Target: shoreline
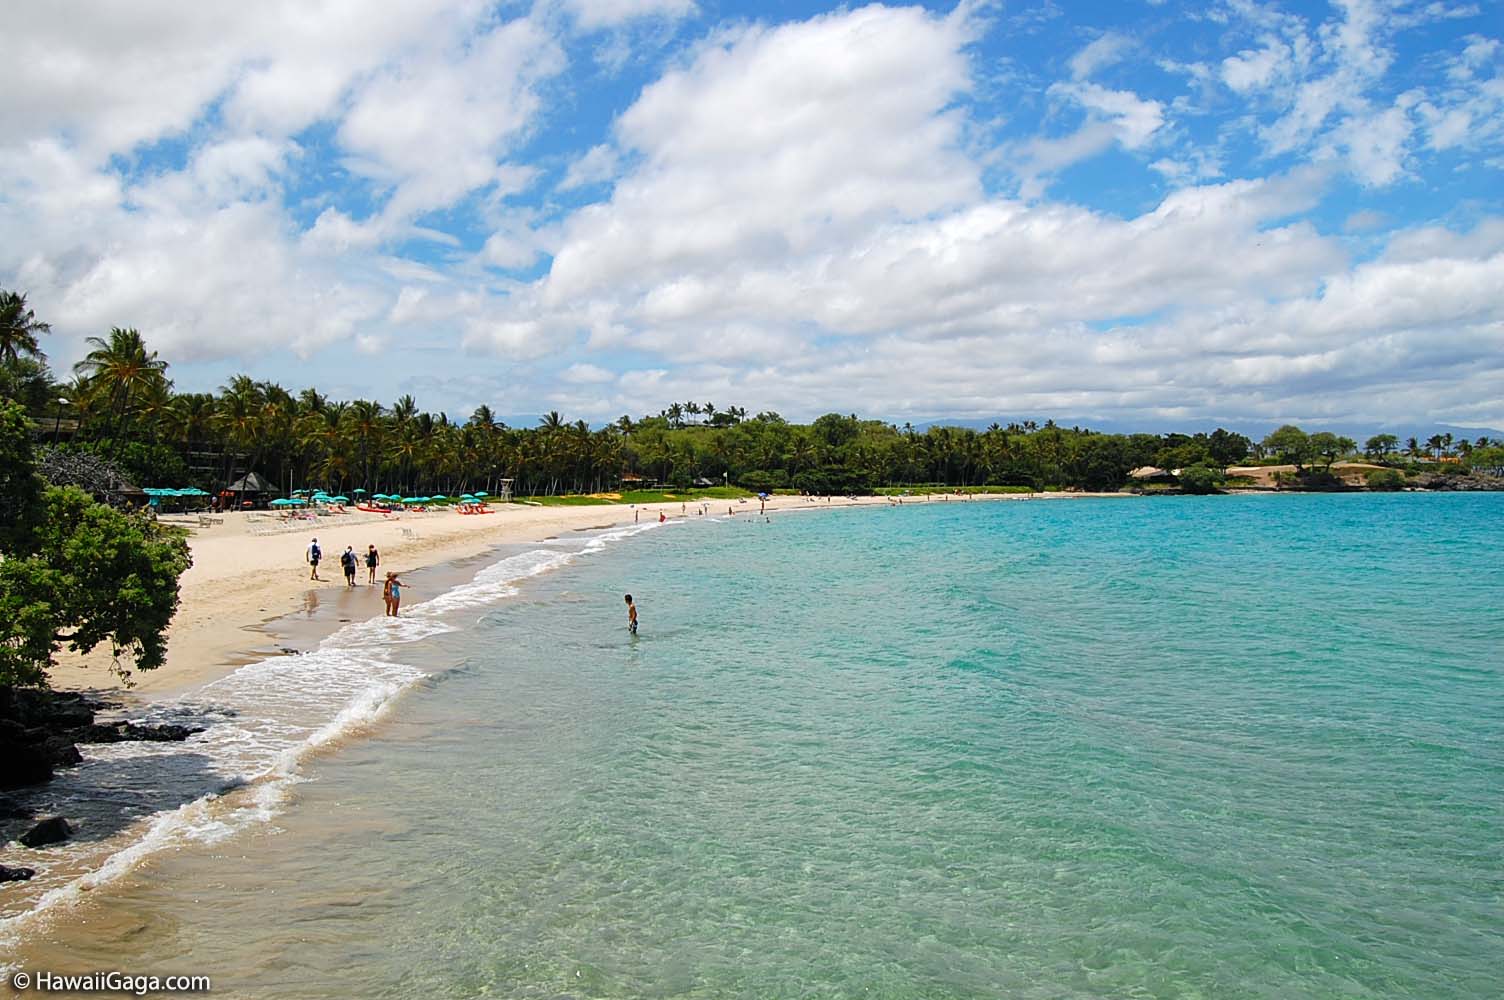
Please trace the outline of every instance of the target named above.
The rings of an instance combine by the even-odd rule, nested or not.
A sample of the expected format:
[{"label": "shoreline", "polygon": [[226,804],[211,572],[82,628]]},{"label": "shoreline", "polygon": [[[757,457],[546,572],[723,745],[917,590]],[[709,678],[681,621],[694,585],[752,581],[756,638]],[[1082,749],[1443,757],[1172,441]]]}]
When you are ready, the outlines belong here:
[{"label": "shoreline", "polygon": [[[168,631],[167,661],[157,670],[131,673],[129,686],[111,672],[109,651],[100,648],[85,656],[63,652],[48,677],[52,688],[137,703],[170,698],[222,678],[247,664],[292,652],[285,644],[295,631],[299,645],[314,645],[348,622],[382,616],[378,587],[367,584],[365,565],[358,567],[355,589],[345,586],[337,558],[347,544],[362,556],[368,544],[376,544],[381,560],[377,580],[389,569],[412,574],[476,557],[503,545],[536,543],[576,531],[622,527],[642,516],[693,519],[696,505],[688,501],[641,505],[609,504],[552,507],[500,504],[492,515],[462,516],[448,510],[370,520],[331,514],[301,531],[287,530],[271,536],[252,534],[255,523],[239,512],[226,515],[222,524],[189,528],[193,566],[181,577],[180,606]],[[768,513],[895,505],[889,496],[831,498],[829,502],[798,496],[774,496],[765,504]],[[938,493],[904,498],[904,504],[949,502],[1055,500],[1130,497],[1122,493],[977,494],[966,497]],[[739,516],[758,515],[758,502],[707,500],[709,517],[724,517],[727,505]],[[324,552],[319,582],[311,581],[302,552],[315,536]],[[278,628],[300,614],[319,623],[310,628]],[[403,607],[417,607],[419,591],[410,590]]]},{"label": "shoreline", "polygon": [[[439,513],[420,518],[318,522],[309,532],[289,531],[270,538],[250,531],[257,522],[234,515],[193,534],[190,543],[196,563],[183,577],[181,608],[169,632],[168,657],[162,668],[139,676],[133,687],[107,686],[109,654],[70,658],[52,673],[52,687],[117,704],[115,714],[128,721],[235,676],[242,667],[321,652],[326,640],[348,626],[360,627],[381,617],[380,594],[359,575],[354,589],[321,571],[322,580],[310,586],[305,565],[296,565],[314,531],[337,573],[341,547],[376,543],[382,554],[382,570],[393,568],[412,580],[403,611],[420,609],[427,601],[474,581],[498,550],[565,538],[575,533],[606,531],[664,520],[695,520],[687,501],[642,505],[605,504],[573,507],[508,506],[488,518]],[[0,954],[14,947],[23,956],[36,941],[34,928],[69,924],[54,907],[69,908],[79,895],[123,879],[178,837],[185,822],[217,822],[246,808],[262,812],[285,795],[296,764],[280,765],[242,787],[208,789],[207,799],[189,791],[182,800],[133,822],[126,842],[109,835],[83,859],[61,861],[22,909],[7,913],[0,922],[13,936],[0,939]],[[766,513],[899,506],[895,497],[823,498],[776,497],[766,503]],[[762,516],[758,501],[707,501],[706,519],[726,521],[728,507],[739,518]],[[343,740],[345,733],[323,726],[296,748],[296,760]],[[367,704],[360,697],[335,718],[355,707],[362,727],[383,715],[391,701]],[[903,504],[965,502],[978,497],[935,494],[904,498]],[[1037,494],[1032,498],[1071,499],[1121,497],[1127,494]],[[109,795],[97,787],[74,804],[107,802]],[[14,794],[46,793],[52,782],[18,788]],[[1029,500],[1026,494],[980,495],[982,499]],[[66,806],[49,814],[76,815]]]}]

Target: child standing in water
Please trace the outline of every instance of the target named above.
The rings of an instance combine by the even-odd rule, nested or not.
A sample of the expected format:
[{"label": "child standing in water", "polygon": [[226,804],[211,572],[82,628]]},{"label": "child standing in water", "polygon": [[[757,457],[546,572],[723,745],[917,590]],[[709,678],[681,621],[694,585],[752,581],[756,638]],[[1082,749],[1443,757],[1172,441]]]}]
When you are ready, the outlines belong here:
[{"label": "child standing in water", "polygon": [[628,625],[629,633],[635,636],[638,631],[638,611],[631,594],[625,595],[625,602],[628,612]]}]

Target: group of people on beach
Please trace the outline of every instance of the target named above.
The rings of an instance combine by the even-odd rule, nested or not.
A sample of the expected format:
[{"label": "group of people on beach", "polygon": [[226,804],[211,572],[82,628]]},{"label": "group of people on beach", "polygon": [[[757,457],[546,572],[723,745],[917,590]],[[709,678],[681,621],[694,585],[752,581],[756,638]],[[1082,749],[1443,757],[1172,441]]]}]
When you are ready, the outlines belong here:
[{"label": "group of people on beach", "polygon": [[[377,568],[380,564],[380,554],[372,543],[362,558],[348,545],[339,558],[348,589],[355,588],[359,564],[363,560],[368,572],[368,585],[375,585]],[[383,582],[383,598],[386,616],[398,616],[402,584],[395,571],[388,571]],[[310,566],[310,580],[322,582],[318,574],[318,566],[322,560],[322,548],[315,536],[305,551],[305,560]]]}]

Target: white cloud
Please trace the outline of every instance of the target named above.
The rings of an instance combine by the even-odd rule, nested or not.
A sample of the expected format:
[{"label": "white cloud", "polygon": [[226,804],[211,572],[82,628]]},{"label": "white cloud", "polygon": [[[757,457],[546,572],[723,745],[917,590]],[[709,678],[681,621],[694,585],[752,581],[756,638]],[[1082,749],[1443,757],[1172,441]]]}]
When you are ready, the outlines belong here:
[{"label": "white cloud", "polygon": [[1073,79],[1080,81],[1088,78],[1099,70],[1118,63],[1132,47],[1131,39],[1114,32],[1108,32],[1090,43],[1070,59],[1069,66]]},{"label": "white cloud", "polygon": [[565,0],[565,6],[572,13],[580,27],[589,30],[615,26],[631,20],[647,17],[681,18],[692,14],[697,10],[693,0]]},{"label": "white cloud", "polygon": [[1015,151],[1024,197],[1036,197],[1043,193],[1045,185],[1042,179],[1073,164],[1090,158],[1117,144],[1128,150],[1137,150],[1147,146],[1165,122],[1164,107],[1160,102],[1141,98],[1129,91],[1111,90],[1092,83],[1058,83],[1049,88],[1049,95],[1064,98],[1086,111],[1086,120],[1073,132],[1058,138],[1039,137],[1020,144]]},{"label": "white cloud", "polygon": [[[1175,95],[1127,59],[1154,40],[1122,29],[1079,50],[1048,95],[1047,131],[1031,138],[974,117],[980,4],[938,18],[916,7],[845,9],[797,23],[724,25],[683,52],[654,47],[683,33],[689,2],[544,2],[519,19],[475,0],[428,4],[279,0],[227,9],[143,1],[126,14],[27,1],[13,19],[23,40],[0,71],[0,285],[20,287],[56,330],[46,349],[65,368],[84,335],[136,324],[181,373],[300,355],[296,379],[338,392],[347,380],[398,379],[433,393],[424,405],[488,402],[608,420],[693,395],[805,416],[832,405],[886,416],[1162,414],[1284,419],[1306,413],[1463,414],[1504,423],[1504,220],[1486,220],[1463,233],[1431,225],[1387,234],[1412,204],[1353,212],[1340,239],[1308,222],[1324,194],[1421,178],[1434,150],[1474,175],[1497,169],[1504,115],[1498,40],[1469,35],[1390,76],[1399,31],[1458,11],[1352,1],[1327,26],[1243,0],[1213,8],[1223,46],[1195,51],[1196,62],[1154,61],[1193,92]],[[566,52],[590,51],[604,39],[651,78],[658,58],[670,65],[600,134],[568,120],[529,164],[529,140],[591,93],[584,72],[560,81]],[[1176,188],[1150,209],[1116,213],[1041,197],[1062,168],[1114,147],[1135,154]],[[1238,140],[1257,135],[1267,156],[1326,164],[1260,179]],[[1021,200],[988,191],[982,169],[1013,163],[1026,172]],[[552,192],[536,181],[560,170],[556,149],[584,149]],[[1109,68],[1133,90],[1091,82]],[[551,255],[542,279],[516,278]],[[1003,97],[1025,104],[1045,85]]]},{"label": "white cloud", "polygon": [[832,232],[858,233],[876,220],[926,214],[969,200],[979,192],[979,169],[958,150],[960,121],[946,106],[967,81],[956,28],[913,9],[872,8],[772,29],[748,27],[705,48],[693,63],[650,86],[617,123],[618,145],[640,156],[640,165],[617,182],[610,202],[589,207],[570,219],[544,290],[545,301],[557,304],[608,289],[629,287],[684,268],[746,267],[804,249]]},{"label": "white cloud", "polygon": [[1221,68],[1221,78],[1228,87],[1239,93],[1265,87],[1288,72],[1293,53],[1290,47],[1276,37],[1269,36],[1263,39],[1263,47],[1256,50],[1245,50],[1222,61]]},{"label": "white cloud", "polygon": [[526,19],[499,24],[477,37],[465,38],[458,54],[453,43],[437,47],[421,59],[387,71],[363,87],[340,127],[339,140],[357,157],[352,168],[397,185],[383,212],[389,222],[404,222],[425,211],[447,205],[470,191],[514,178],[498,162],[510,143],[528,126],[541,105],[533,85],[564,68],[562,49],[536,25]]},{"label": "white cloud", "polygon": [[564,178],[558,186],[561,192],[609,180],[615,176],[619,162],[619,155],[610,145],[601,144],[593,147],[570,165]]},{"label": "white cloud", "polygon": [[583,363],[576,363],[568,367],[561,376],[568,383],[596,385],[608,383],[615,381],[617,376],[612,372],[593,364]]},{"label": "white cloud", "polygon": [[1414,128],[1406,108],[1392,107],[1380,113],[1347,119],[1336,131],[1336,138],[1346,147],[1351,168],[1356,176],[1365,184],[1378,187],[1388,185],[1403,175],[1407,144]]}]

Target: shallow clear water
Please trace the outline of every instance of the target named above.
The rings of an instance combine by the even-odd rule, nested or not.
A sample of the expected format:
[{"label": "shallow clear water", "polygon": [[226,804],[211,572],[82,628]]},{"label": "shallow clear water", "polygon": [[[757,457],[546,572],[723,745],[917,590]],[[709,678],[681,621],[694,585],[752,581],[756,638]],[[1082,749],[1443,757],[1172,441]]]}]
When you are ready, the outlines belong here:
[{"label": "shallow clear water", "polygon": [[[429,612],[446,625],[401,636],[400,663],[422,674],[367,736],[302,765],[290,808],[269,827],[160,857],[105,907],[127,915],[115,930],[70,945],[83,964],[213,973],[218,994],[259,996],[760,997],[1496,997],[1504,948],[1504,572],[1498,550],[1504,495],[1334,496],[945,504],[671,524],[569,560],[578,542],[513,553],[486,589]],[[638,596],[643,634],[627,637],[622,592]],[[503,586],[519,566],[552,570]]]}]

